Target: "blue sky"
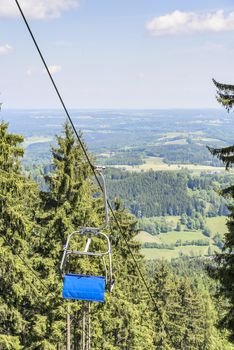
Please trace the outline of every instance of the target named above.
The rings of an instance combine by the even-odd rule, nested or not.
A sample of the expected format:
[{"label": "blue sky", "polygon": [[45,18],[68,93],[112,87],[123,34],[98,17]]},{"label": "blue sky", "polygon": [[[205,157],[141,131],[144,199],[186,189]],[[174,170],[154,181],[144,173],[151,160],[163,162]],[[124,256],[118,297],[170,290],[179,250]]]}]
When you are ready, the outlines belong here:
[{"label": "blue sky", "polygon": [[[29,20],[30,24],[62,95],[69,108],[192,108],[217,107],[212,77],[220,81],[234,83],[233,67],[234,55],[234,6],[233,1],[200,0],[196,1],[157,0],[55,0],[51,1],[41,0],[19,0]],[[17,14],[17,9],[13,0],[0,0],[0,24],[1,98],[6,108],[58,108],[60,105],[21,18]]]}]

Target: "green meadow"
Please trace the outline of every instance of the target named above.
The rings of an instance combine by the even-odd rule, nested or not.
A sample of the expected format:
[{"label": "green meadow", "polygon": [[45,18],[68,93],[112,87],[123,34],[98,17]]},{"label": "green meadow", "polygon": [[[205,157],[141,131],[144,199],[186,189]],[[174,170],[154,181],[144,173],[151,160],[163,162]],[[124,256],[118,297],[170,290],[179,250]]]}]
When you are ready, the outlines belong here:
[{"label": "green meadow", "polygon": [[[153,243],[157,244],[162,245],[162,249],[160,248],[142,248],[142,253],[146,259],[165,259],[170,260],[174,258],[177,258],[182,255],[193,256],[205,256],[210,254],[214,254],[215,251],[221,251],[215,244],[213,238],[217,233],[223,236],[227,230],[226,225],[227,217],[225,216],[206,218],[206,226],[210,229],[211,233],[211,237],[207,237],[199,230],[183,230],[184,228],[182,224],[182,230],[178,232],[174,230],[166,233],[162,233],[158,235],[152,235],[147,232],[143,231],[139,232],[136,238],[142,245],[146,243]],[[179,219],[179,216],[168,216],[165,217],[167,221],[176,225]],[[167,249],[163,248],[163,245],[170,245],[178,243],[179,240],[182,245],[185,241],[189,245],[184,245],[173,247],[173,249]],[[201,246],[193,245],[194,241],[198,241],[203,241],[207,245]],[[191,245],[188,243],[191,242]]]}]

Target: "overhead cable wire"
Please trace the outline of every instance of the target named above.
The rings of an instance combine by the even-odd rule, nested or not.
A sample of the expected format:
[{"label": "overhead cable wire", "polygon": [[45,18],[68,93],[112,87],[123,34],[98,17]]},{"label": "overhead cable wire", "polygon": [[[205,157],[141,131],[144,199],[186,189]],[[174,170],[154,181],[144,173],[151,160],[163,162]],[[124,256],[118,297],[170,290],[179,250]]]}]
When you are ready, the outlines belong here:
[{"label": "overhead cable wire", "polygon": [[[103,189],[99,179],[95,171],[95,167],[93,165],[91,161],[84,145],[78,133],[70,115],[63,99],[53,78],[48,66],[31,29],[23,11],[20,5],[18,0],[14,0],[31,37],[39,55],[42,61],[46,71],[54,88],[57,95],[61,103],[67,117],[71,125],[75,135],[79,143],[89,165],[100,188],[102,192]],[[108,200],[108,205],[118,228],[124,240],[130,254],[134,262],[138,272],[149,295],[155,306],[158,307],[146,280],[142,272],[132,251],[130,245],[122,228],[115,214],[110,202]]]}]

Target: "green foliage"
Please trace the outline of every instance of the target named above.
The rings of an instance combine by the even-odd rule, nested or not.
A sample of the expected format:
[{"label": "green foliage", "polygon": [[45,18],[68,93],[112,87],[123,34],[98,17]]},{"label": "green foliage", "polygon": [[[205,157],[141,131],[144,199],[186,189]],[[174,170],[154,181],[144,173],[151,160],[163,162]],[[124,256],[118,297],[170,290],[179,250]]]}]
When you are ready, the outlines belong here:
[{"label": "green foliage", "polygon": [[174,228],[173,227],[164,217],[160,218],[156,217],[146,218],[148,217],[142,217],[144,218],[139,218],[137,222],[137,227],[139,230],[143,230],[153,235],[157,235],[161,233],[165,233],[172,230]]},{"label": "green foliage", "polygon": [[211,237],[211,230],[208,228],[206,226],[202,232],[205,236],[210,237]]},{"label": "green foliage", "polygon": [[[42,214],[39,220],[43,224],[42,237],[42,243],[40,247],[40,253],[51,262],[51,271],[56,271],[61,255],[61,248],[68,234],[82,226],[98,226],[104,219],[104,208],[101,200],[97,195],[97,190],[93,183],[91,172],[86,163],[80,145],[76,142],[71,128],[65,124],[63,137],[57,137],[58,146],[53,148],[52,152],[53,158],[53,172],[45,177],[49,191],[42,193]],[[125,241],[120,234],[115,222],[111,220],[110,227],[110,238],[112,243],[114,274],[116,281],[114,291],[110,296],[106,295],[106,304],[102,305],[92,305],[92,346],[96,349],[123,349],[129,346],[138,349],[152,349],[151,337],[145,338],[141,331],[142,327],[147,327],[147,311],[145,311],[146,319],[142,325],[142,309],[147,309],[145,298],[134,263],[130,257]],[[138,263],[142,265],[143,261],[140,255],[140,245],[133,240],[137,232],[135,228],[135,219],[116,201],[115,206],[116,214],[124,232],[125,238],[133,251],[138,257]],[[104,273],[99,260],[70,259],[67,266],[70,272],[76,272],[100,274]],[[78,302],[72,306],[73,313],[81,309],[82,303]],[[47,317],[52,313],[51,317],[57,313],[55,304],[52,309],[47,311]],[[57,277],[55,277],[54,286],[58,292],[61,287]],[[79,343],[80,335],[78,331],[77,339]],[[101,244],[94,239],[96,245]],[[52,336],[48,340],[53,343]]]},{"label": "green foliage", "polygon": [[0,348],[6,350],[22,350],[23,348],[20,344],[19,338],[17,336],[3,335],[0,334]]},{"label": "green foliage", "polygon": [[124,179],[121,178],[117,180],[116,179],[111,182],[110,195],[114,199],[117,195],[123,200],[125,204],[131,211],[134,214],[138,217],[147,216],[145,217],[165,215],[179,215],[193,206],[191,198],[188,195],[186,187],[186,175],[180,173],[172,174],[169,172],[158,172],[149,171],[149,172],[140,174],[132,173],[126,174]]},{"label": "green foliage", "polygon": [[112,165],[127,165],[134,166],[144,164],[144,161],[139,153],[138,154],[139,150],[137,149],[135,150],[129,150],[115,153],[115,155],[108,158],[106,157],[100,157],[99,155],[99,162],[102,161],[102,165],[104,164],[109,166]]},{"label": "green foliage", "polygon": [[216,245],[220,248],[224,247],[223,246],[223,240],[221,235],[217,233],[213,238],[214,241]]},{"label": "green foliage", "polygon": [[38,282],[33,274],[29,272],[22,260],[32,267],[34,259],[32,255],[33,249],[33,240],[32,233],[36,226],[35,221],[35,215],[38,205],[38,194],[36,186],[33,182],[22,175],[20,171],[19,157],[23,156],[23,151],[19,144],[24,140],[20,136],[8,133],[7,128],[7,124],[1,122],[0,127],[1,142],[0,155],[0,249],[1,258],[0,279],[0,327],[2,332],[1,341],[8,348],[21,349],[27,342],[23,340],[34,335],[29,326],[33,321],[34,313],[40,298],[37,291],[38,287]]},{"label": "green foliage", "polygon": [[175,230],[179,232],[180,232],[182,227],[181,228],[181,223],[179,222],[177,222],[176,229]]},{"label": "green foliage", "polygon": [[146,242],[142,244],[142,248],[150,248],[165,249],[172,249],[172,251],[175,247],[175,245],[173,244],[158,243],[154,242]]},{"label": "green foliage", "polygon": [[217,89],[217,101],[226,108],[228,112],[233,108],[234,98],[234,85],[229,84],[225,84],[217,82],[214,78],[213,81],[213,82]]},{"label": "green foliage", "polygon": [[[234,342],[234,295],[233,291],[234,279],[234,253],[234,208],[233,204],[229,206],[229,211],[230,211],[228,223],[227,222],[228,231],[225,235],[224,239],[224,243],[222,253],[217,256],[217,261],[218,265],[217,270],[214,276],[219,279],[221,285],[220,290],[220,294],[225,296],[229,301],[229,305],[226,306],[226,312],[223,316],[221,323],[222,326],[230,330],[230,337]],[[217,83],[214,79],[213,81],[218,90],[217,92],[218,96],[218,102],[224,106],[228,111],[233,108],[233,97],[234,87],[233,85]],[[216,156],[223,161],[227,169],[231,167],[234,163],[234,145],[228,147],[217,149],[210,149],[212,154]],[[234,196],[233,185],[232,185],[223,190],[223,194],[230,197],[233,201]]]},{"label": "green foliage", "polygon": [[[217,181],[230,183],[230,179],[216,175],[191,176],[188,172],[157,172],[151,171],[140,173],[134,173],[111,169],[108,173],[108,186],[110,197],[113,201],[116,197],[121,199],[126,207],[138,218],[171,215],[186,215],[190,217],[195,215],[195,212],[201,214],[201,216],[209,216],[228,215],[227,203],[217,192],[221,187]],[[157,234],[159,229],[151,227],[150,232]],[[214,189],[214,181],[217,185]]]},{"label": "green foliage", "polygon": [[[57,145],[52,150],[52,166],[46,177],[46,190],[39,194],[35,183],[22,174],[19,159],[22,155],[21,146],[22,138],[8,133],[6,124],[2,123],[0,127],[1,140],[0,157],[0,249],[1,258],[0,277],[0,348],[19,350],[53,350],[65,347],[66,309],[69,304],[72,315],[76,315],[72,324],[72,342],[80,340],[82,326],[79,317],[82,306],[81,302],[69,302],[61,299],[62,282],[58,270],[62,248],[68,234],[79,227],[97,225],[104,221],[104,208],[96,186],[81,149],[69,125],[65,123],[63,136],[57,136]],[[181,276],[189,272],[187,266],[174,268],[165,263],[156,263],[149,279],[145,270],[145,264],[140,251],[140,245],[135,238],[138,232],[136,228],[136,220],[116,199],[114,209],[123,233],[121,234],[115,220],[111,218],[110,226],[105,232],[109,235],[112,244],[114,276],[116,281],[113,292],[106,295],[105,305],[95,303],[91,304],[92,330],[92,348],[98,350],[111,350],[198,349],[228,349],[223,340],[218,340],[218,334],[215,328],[216,314],[209,291],[200,281],[194,282],[194,273],[188,276]],[[67,267],[69,271],[98,274],[104,273],[99,260],[70,259]],[[146,280],[150,285],[155,304],[151,300],[145,290],[127,246],[128,244]],[[170,175],[167,179],[169,185],[174,183]],[[94,247],[100,247],[98,240],[94,239]],[[186,182],[183,176],[178,181]],[[193,217],[194,222],[199,218]],[[84,243],[76,241],[78,245]]]},{"label": "green foliage", "polygon": [[[163,262],[158,264],[155,270],[152,287],[154,296],[156,301],[155,312],[155,338],[154,342],[157,349],[199,349],[201,348],[208,349],[212,348],[207,344],[208,340],[205,333],[211,331],[209,325],[204,328],[204,311],[201,291],[192,287],[190,280],[186,277],[175,278],[169,265]],[[212,317],[209,313],[208,317]]]},{"label": "green foliage", "polygon": [[209,241],[207,240],[187,240],[183,241],[181,240],[177,240],[175,244],[171,243],[171,244],[160,243],[152,242],[146,242],[142,244],[142,248],[149,248],[166,249],[170,249],[172,250],[176,248],[174,247],[189,246],[207,246],[209,245]]},{"label": "green foliage", "polygon": [[205,269],[208,267],[200,260],[190,259],[184,258],[174,260],[171,265],[165,262],[157,262],[151,263],[148,267],[150,275],[153,275],[152,282],[152,291],[156,302],[154,308],[155,312],[153,318],[155,330],[154,343],[156,349],[205,349],[209,350],[226,349],[231,349],[233,348],[217,330],[214,325],[218,317],[218,313],[215,309],[213,299],[212,301],[213,293],[212,291],[215,286],[206,274]]},{"label": "green foliage", "polygon": [[220,161],[212,157],[204,146],[205,145],[199,145],[194,142],[190,139],[189,139],[187,144],[183,145],[165,145],[154,147],[149,147],[148,155],[153,156],[162,157],[166,163],[171,164],[193,164],[198,165],[196,164],[208,165],[216,167],[221,165]]}]

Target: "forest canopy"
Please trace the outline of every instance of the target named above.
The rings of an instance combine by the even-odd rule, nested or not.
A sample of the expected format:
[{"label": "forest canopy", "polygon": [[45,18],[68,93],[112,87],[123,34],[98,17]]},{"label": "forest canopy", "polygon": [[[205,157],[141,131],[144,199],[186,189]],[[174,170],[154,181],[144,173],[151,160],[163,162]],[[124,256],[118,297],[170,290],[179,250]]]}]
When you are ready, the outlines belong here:
[{"label": "forest canopy", "polygon": [[[70,305],[71,312],[75,319],[73,323],[72,342],[79,344],[81,337],[81,323],[80,316],[82,302],[65,302],[61,297],[62,281],[58,269],[63,245],[68,234],[74,229],[88,225],[100,225],[104,214],[102,202],[95,196],[97,188],[80,148],[68,123],[64,125],[63,133],[57,137],[57,144],[52,150],[53,171],[45,177],[47,191],[39,191],[36,183],[22,172],[21,161],[23,153],[21,136],[9,133],[7,124],[3,122],[0,126],[0,244],[1,261],[0,270],[0,348],[5,349],[37,349],[48,350],[65,348],[66,336],[66,321],[67,305]],[[215,283],[205,273],[205,264],[184,258],[172,264],[160,261],[147,265],[141,254],[140,245],[136,240],[136,221],[132,214],[122,207],[120,201],[114,201],[115,214],[125,234],[126,239],[149,286],[154,302],[144,288],[135,264],[114,220],[111,219],[110,226],[106,232],[110,237],[112,245],[114,274],[116,282],[113,293],[106,295],[105,305],[91,304],[92,332],[92,349],[132,349],[136,350],[163,349],[232,349],[232,345],[227,341],[227,333],[222,333],[215,327],[224,301],[216,305],[214,298]],[[101,268],[98,262],[73,261],[72,265],[75,270],[99,272]],[[185,182],[183,175],[179,180],[184,186]],[[168,186],[173,185],[173,179],[169,178]]]}]

